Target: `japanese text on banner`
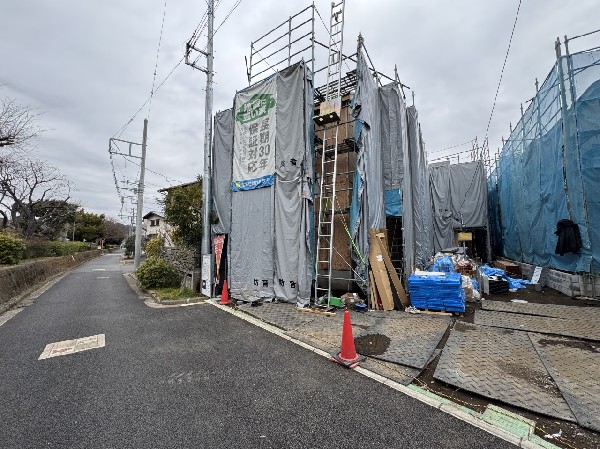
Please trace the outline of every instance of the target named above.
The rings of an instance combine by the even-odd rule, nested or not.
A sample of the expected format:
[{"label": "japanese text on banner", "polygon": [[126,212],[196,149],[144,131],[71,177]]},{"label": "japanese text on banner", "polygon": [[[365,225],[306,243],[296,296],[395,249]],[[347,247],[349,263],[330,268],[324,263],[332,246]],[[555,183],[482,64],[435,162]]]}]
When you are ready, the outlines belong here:
[{"label": "japanese text on banner", "polygon": [[276,79],[274,77],[257,86],[237,94],[236,99],[234,138],[232,191],[249,190],[269,186],[273,184],[275,168],[275,150],[276,90]]}]

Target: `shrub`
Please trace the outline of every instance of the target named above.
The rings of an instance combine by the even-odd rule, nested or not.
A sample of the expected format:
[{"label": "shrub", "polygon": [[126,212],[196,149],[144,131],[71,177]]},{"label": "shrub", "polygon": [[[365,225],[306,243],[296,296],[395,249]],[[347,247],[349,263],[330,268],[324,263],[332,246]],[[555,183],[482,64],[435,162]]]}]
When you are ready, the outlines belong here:
[{"label": "shrub", "polygon": [[160,237],[156,237],[146,242],[145,247],[146,257],[153,257],[157,258],[161,257],[163,245],[163,241]]},{"label": "shrub", "polygon": [[87,243],[81,242],[57,241],[53,241],[49,243],[50,251],[50,256],[60,256],[71,255],[78,252],[83,252],[89,250],[90,247]]},{"label": "shrub", "polygon": [[135,249],[135,235],[130,235],[125,241],[125,256],[129,257],[134,253]]},{"label": "shrub", "polygon": [[18,264],[22,257],[25,247],[22,240],[10,236],[5,234],[0,233],[0,264]]},{"label": "shrub", "polygon": [[26,247],[23,256],[26,259],[31,259],[45,257],[49,257],[53,255],[50,244],[52,243],[46,239],[36,238],[32,238],[24,241],[25,247]]},{"label": "shrub", "polygon": [[181,280],[179,275],[172,264],[162,259],[154,257],[149,257],[144,261],[136,271],[136,275],[143,288],[162,288],[175,287],[179,286]]}]

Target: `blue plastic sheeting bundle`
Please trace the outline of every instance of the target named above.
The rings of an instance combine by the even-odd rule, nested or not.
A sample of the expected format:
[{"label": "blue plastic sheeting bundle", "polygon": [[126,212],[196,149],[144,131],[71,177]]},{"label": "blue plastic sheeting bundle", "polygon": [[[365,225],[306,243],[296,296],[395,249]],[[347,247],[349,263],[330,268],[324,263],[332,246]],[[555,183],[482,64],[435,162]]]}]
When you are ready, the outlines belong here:
[{"label": "blue plastic sheeting bundle", "polygon": [[410,294],[412,306],[417,308],[461,313],[465,311],[465,293],[461,286],[461,275],[458,273],[446,273],[442,275],[435,275],[425,272],[419,272],[411,275],[408,280]]},{"label": "blue plastic sheeting bundle", "polygon": [[487,265],[482,265],[479,269],[481,273],[487,276],[500,276],[508,282],[510,289],[523,289],[527,285],[532,283],[528,280],[512,278],[506,275],[505,271],[497,268],[493,268]]},{"label": "blue plastic sheeting bundle", "polygon": [[479,291],[479,285],[477,281],[478,280],[472,279],[471,280],[472,285],[475,290]]},{"label": "blue plastic sheeting bundle", "polygon": [[436,258],[432,266],[429,270],[431,272],[447,272],[451,273],[455,272],[453,260],[450,256],[442,256]]}]

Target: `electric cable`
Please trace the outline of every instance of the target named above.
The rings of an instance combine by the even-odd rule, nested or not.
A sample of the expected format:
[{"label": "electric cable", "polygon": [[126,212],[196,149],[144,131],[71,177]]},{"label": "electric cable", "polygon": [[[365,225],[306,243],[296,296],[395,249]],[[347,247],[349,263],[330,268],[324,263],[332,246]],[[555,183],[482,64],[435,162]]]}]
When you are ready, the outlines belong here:
[{"label": "electric cable", "polygon": [[165,19],[167,6],[167,0],[165,0],[164,4],[163,13],[160,32],[157,50],[152,86],[150,96],[149,106],[148,111],[147,117],[149,120],[151,109],[152,104],[152,100],[154,93],[154,88],[156,80],[160,52],[163,33]]},{"label": "electric cable", "polygon": [[511,46],[513,38],[519,15],[522,0],[519,1],[511,33],[508,46],[501,71],[499,80],[494,99],[492,108],[486,129],[484,141],[487,142],[489,130],[494,112],[504,72]]},{"label": "electric cable", "polygon": [[473,143],[475,140],[476,139],[472,139],[472,140],[451,146],[438,150],[433,151],[429,151],[428,154],[433,154],[437,153],[451,149],[463,146],[467,144]]},{"label": "electric cable", "polygon": [[[125,130],[133,121],[148,103],[151,99],[149,97],[142,105],[126,123],[123,127],[112,136],[112,138],[119,138]],[[185,59],[185,55],[184,55],[157,87],[154,91],[154,93],[158,92],[158,91],[170,77],[173,73]]]}]

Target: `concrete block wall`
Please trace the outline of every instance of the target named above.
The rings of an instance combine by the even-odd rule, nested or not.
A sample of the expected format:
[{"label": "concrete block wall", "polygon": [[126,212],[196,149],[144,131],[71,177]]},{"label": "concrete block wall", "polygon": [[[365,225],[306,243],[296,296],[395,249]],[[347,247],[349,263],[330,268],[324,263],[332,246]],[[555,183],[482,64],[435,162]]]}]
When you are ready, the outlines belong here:
[{"label": "concrete block wall", "polygon": [[[582,286],[584,283],[583,276],[577,273],[572,273],[551,269],[547,267],[543,267],[540,279],[540,284],[551,288],[571,297],[580,296],[582,295]],[[515,261],[513,262],[519,265],[524,279],[531,279],[534,269],[537,266],[521,262]],[[600,287],[600,280],[597,285]]]},{"label": "concrete block wall", "polygon": [[588,274],[584,274],[580,276],[580,280],[581,292],[582,296],[588,297],[592,297],[600,300],[600,273],[592,275]]}]

